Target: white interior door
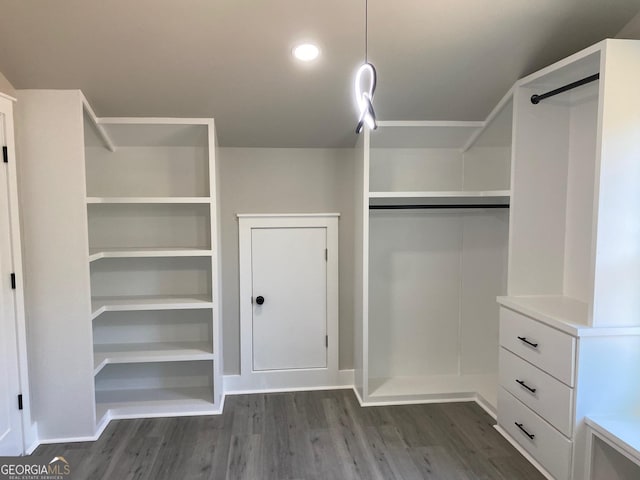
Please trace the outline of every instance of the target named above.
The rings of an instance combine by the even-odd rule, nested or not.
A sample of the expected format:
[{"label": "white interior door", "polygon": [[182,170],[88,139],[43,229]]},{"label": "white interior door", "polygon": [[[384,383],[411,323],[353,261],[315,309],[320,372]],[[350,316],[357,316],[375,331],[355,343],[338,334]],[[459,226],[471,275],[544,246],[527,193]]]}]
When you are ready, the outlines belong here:
[{"label": "white interior door", "polygon": [[327,368],[327,228],[321,227],[303,228],[255,228],[251,230],[253,321],[253,371],[322,368]]},{"label": "white interior door", "polygon": [[[0,456],[14,456],[23,453],[21,413],[18,408],[17,397],[20,386],[19,379],[14,290],[12,288],[11,276],[12,271],[10,223],[9,216],[9,198],[7,164],[3,162],[0,165]],[[5,146],[5,128],[4,116],[0,113],[0,145]]]}]

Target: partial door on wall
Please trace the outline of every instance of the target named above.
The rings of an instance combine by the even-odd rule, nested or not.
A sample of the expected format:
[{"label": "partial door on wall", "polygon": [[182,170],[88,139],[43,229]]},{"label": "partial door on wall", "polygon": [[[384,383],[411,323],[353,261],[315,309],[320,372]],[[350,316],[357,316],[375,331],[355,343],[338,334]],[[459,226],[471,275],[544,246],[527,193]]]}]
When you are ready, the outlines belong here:
[{"label": "partial door on wall", "polygon": [[269,216],[240,216],[241,347],[241,374],[244,390],[306,387],[335,385],[337,370],[337,216],[299,215]]},{"label": "partial door on wall", "polygon": [[277,227],[273,228],[255,228],[251,230],[252,253],[253,333],[252,337],[253,363],[253,371],[281,370],[303,368],[327,368],[326,264],[327,234],[325,227]]},{"label": "partial door on wall", "polygon": [[[20,389],[17,342],[17,335],[16,314],[14,293],[16,280],[12,265],[11,237],[9,184],[8,165],[3,161],[0,167],[0,456],[15,456],[23,453],[22,415],[19,409],[18,396]],[[0,145],[5,146],[5,116],[0,112]]]}]

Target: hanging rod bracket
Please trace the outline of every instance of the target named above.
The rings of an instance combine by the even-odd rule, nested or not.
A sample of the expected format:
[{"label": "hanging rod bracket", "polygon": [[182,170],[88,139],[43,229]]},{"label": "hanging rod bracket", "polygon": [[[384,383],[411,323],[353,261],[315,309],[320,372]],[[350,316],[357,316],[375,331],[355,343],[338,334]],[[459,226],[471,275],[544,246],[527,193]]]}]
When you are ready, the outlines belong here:
[{"label": "hanging rod bracket", "polygon": [[542,94],[536,94],[532,95],[530,100],[532,104],[537,105],[541,101],[545,99],[573,89],[592,82],[598,80],[600,76],[598,73],[582,79]]}]

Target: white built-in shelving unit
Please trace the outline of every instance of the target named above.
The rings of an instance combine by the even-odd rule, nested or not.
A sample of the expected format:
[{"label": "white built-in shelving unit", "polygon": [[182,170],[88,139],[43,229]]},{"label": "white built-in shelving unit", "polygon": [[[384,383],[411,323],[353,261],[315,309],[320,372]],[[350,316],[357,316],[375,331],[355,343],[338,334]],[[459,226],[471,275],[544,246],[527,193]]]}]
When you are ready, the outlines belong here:
[{"label": "white built-in shelving unit", "polygon": [[[640,77],[640,41],[606,40],[518,81],[514,88],[514,120],[511,209],[507,295],[500,297],[500,387],[498,393],[498,429],[523,452],[550,478],[583,480],[588,468],[586,416],[613,416],[633,418],[640,403],[640,390],[636,384],[640,373],[640,194],[637,183],[640,178],[640,129],[636,105],[640,104],[637,82]],[[534,104],[531,96],[544,94],[577,82],[581,83]]]},{"label": "white built-in shelving unit", "polygon": [[114,418],[215,413],[221,410],[221,345],[219,319],[216,201],[215,138],[213,121],[205,119],[103,118],[91,122],[90,116],[85,124],[86,193],[93,334],[96,416],[98,424]]},{"label": "white built-in shelving unit", "polygon": [[[497,428],[549,478],[583,480],[588,466],[586,416],[636,419],[640,396],[640,253],[640,149],[638,119],[640,64],[640,41],[607,40],[518,81],[484,122],[381,122],[375,132],[364,131],[357,148],[356,229],[355,384],[363,404],[374,404],[475,399],[498,418]],[[587,78],[580,85],[533,104],[531,98]]]},{"label": "white built-in shelving unit", "polygon": [[378,130],[364,133],[357,151],[360,173],[357,206],[362,216],[357,225],[356,252],[362,274],[356,286],[356,297],[363,299],[356,320],[356,388],[364,404],[408,403],[449,400],[478,399],[489,411],[495,411],[497,391],[498,308],[494,297],[505,293],[510,183],[512,102],[509,93],[485,122],[380,122]]}]

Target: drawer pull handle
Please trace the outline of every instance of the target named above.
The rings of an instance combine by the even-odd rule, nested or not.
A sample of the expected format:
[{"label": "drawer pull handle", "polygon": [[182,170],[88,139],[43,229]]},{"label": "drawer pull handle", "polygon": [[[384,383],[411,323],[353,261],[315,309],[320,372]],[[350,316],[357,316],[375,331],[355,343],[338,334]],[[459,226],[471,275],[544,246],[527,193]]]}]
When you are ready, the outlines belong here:
[{"label": "drawer pull handle", "polygon": [[535,436],[534,434],[531,434],[524,428],[522,423],[515,422],[515,424],[529,439],[533,440]]},{"label": "drawer pull handle", "polygon": [[534,348],[536,348],[538,347],[538,343],[534,343],[530,341],[525,337],[522,337],[518,336],[517,338],[523,342],[524,343]]},{"label": "drawer pull handle", "polygon": [[523,381],[518,379],[514,380],[523,387],[532,393],[535,393],[537,389],[529,386]]}]

